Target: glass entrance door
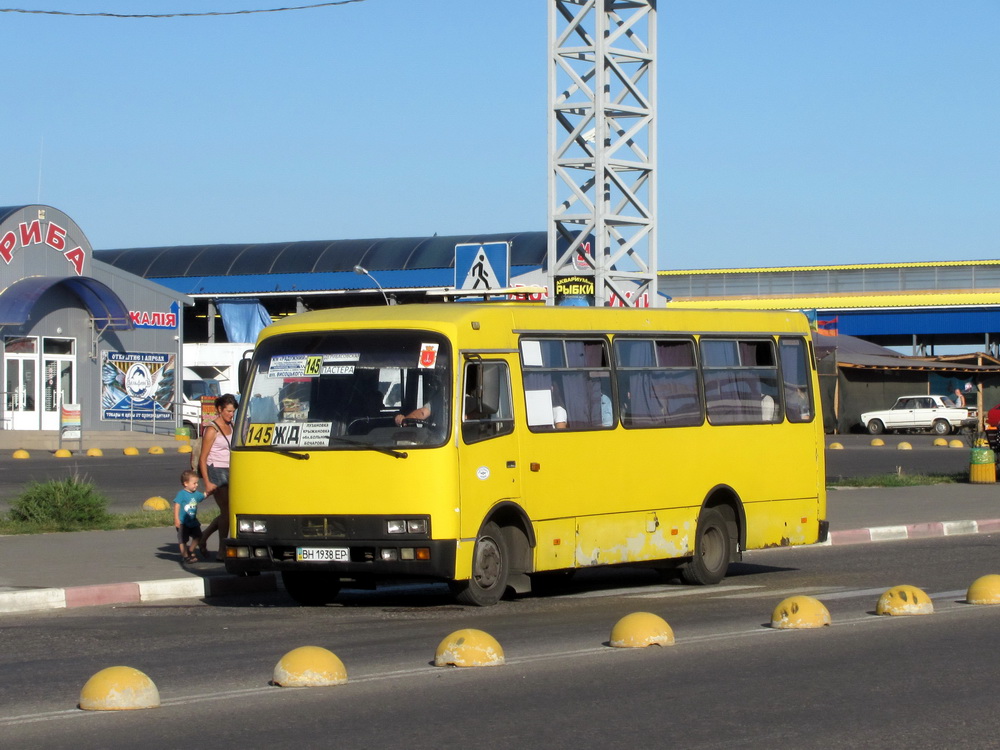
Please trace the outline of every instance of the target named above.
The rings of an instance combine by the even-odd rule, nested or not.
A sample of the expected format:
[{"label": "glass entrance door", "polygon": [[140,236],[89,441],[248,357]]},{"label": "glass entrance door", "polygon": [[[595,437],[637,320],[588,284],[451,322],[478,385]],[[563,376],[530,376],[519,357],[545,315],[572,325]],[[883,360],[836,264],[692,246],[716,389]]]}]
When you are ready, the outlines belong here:
[{"label": "glass entrance door", "polygon": [[44,337],[43,342],[43,405],[41,417],[41,430],[58,430],[61,426],[60,406],[65,403],[76,403],[75,382],[75,339],[68,339]]},{"label": "glass entrance door", "polygon": [[4,338],[5,391],[4,396],[4,426],[16,430],[39,430],[39,418],[36,406],[38,402],[37,353],[37,338],[9,336]]}]

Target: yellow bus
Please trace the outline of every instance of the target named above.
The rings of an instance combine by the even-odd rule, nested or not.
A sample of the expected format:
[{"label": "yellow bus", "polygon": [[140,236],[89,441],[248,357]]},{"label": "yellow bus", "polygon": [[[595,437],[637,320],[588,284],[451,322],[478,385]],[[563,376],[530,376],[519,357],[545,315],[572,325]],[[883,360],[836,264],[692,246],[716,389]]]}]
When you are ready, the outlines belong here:
[{"label": "yellow bus", "polygon": [[302,605],[330,603],[342,588],[371,588],[381,581],[446,581],[462,603],[484,606],[498,602],[508,589],[524,594],[544,574],[620,563],[676,568],[689,584],[717,584],[744,550],[815,543],[827,537],[823,433],[811,336],[806,318],[800,313],[547,307],[521,303],[451,304],[336,309],[295,315],[264,329],[255,348],[235,424],[231,469],[231,532],[226,544],[226,568],[233,573],[280,571],[286,591]]}]

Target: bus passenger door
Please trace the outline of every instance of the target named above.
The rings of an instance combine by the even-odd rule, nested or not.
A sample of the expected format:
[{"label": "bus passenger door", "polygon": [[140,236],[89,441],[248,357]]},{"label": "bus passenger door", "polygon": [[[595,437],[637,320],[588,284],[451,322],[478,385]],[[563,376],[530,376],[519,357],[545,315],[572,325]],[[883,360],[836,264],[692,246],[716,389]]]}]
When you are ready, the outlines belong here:
[{"label": "bus passenger door", "polygon": [[490,507],[507,498],[518,502],[520,497],[521,469],[518,463],[517,441],[514,431],[510,370],[510,365],[506,360],[466,354],[463,375],[459,436],[459,484],[461,508],[461,538],[474,539]]}]

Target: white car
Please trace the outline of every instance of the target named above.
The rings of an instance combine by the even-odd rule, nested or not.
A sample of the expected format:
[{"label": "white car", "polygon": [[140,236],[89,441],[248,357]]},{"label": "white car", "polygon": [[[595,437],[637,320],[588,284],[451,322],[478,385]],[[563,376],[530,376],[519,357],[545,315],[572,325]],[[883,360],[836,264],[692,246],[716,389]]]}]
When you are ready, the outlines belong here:
[{"label": "white car", "polygon": [[976,425],[977,412],[974,408],[958,407],[948,397],[927,395],[901,396],[891,409],[863,413],[860,418],[864,426],[870,434],[880,434],[885,431],[906,430],[929,430],[939,435],[947,435],[962,428]]}]

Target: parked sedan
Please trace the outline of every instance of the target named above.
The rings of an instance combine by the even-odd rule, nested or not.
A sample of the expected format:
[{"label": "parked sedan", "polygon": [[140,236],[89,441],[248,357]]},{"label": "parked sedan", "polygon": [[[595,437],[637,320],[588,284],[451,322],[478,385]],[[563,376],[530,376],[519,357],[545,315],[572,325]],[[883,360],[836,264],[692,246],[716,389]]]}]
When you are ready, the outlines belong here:
[{"label": "parked sedan", "polygon": [[962,428],[976,426],[976,409],[956,406],[948,397],[919,395],[900,397],[891,409],[862,413],[861,418],[862,423],[869,433],[877,435],[885,431],[908,430],[932,431],[939,435],[947,435]]}]

